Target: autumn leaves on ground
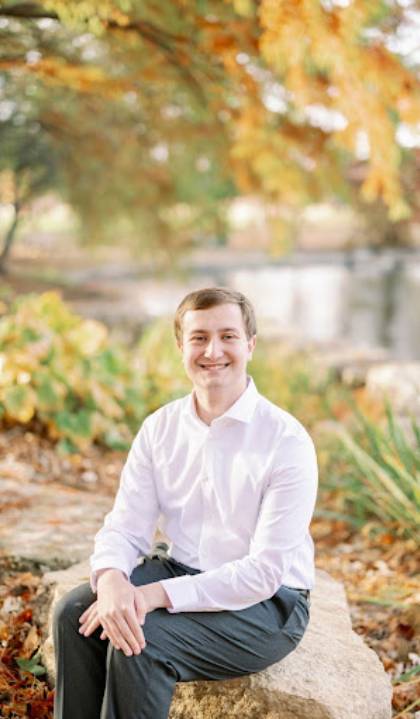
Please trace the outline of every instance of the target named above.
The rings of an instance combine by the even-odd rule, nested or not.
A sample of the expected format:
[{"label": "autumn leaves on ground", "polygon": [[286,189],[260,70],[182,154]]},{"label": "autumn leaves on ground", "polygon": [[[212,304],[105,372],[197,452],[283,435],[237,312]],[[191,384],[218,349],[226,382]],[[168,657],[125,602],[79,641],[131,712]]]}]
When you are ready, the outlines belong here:
[{"label": "autumn leaves on ground", "polygon": [[[420,644],[418,640],[420,583],[416,574],[416,534],[418,522],[419,428],[415,421],[404,430],[390,408],[368,396],[363,388],[347,391],[333,375],[312,363],[310,354],[275,344],[260,345],[249,368],[261,392],[300,418],[315,438],[320,466],[320,489],[312,531],[317,550],[316,563],[345,585],[354,628],[377,653],[394,684],[394,718],[414,719],[419,703]],[[168,322],[157,322],[144,333],[135,347],[121,347],[110,341],[106,327],[73,314],[56,293],[23,296],[14,304],[4,303],[0,326],[0,350],[5,381],[0,389],[3,412],[0,445],[0,476],[24,483],[72,488],[112,497],[116,491],[129,437],[144,417],[160,405],[189,391]],[[46,629],[37,612],[41,599],[41,570],[27,564],[16,566],[4,555],[1,566],[2,580],[0,599],[0,693],[3,718],[25,717],[43,719],[52,716],[52,692],[47,683],[38,649]],[[13,495],[6,497],[4,511],[15,502]]]}]

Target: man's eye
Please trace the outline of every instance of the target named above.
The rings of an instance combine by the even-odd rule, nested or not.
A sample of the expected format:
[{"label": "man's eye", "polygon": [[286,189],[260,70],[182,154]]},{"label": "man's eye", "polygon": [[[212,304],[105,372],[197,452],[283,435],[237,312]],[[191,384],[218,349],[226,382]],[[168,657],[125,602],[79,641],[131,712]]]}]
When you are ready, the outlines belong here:
[{"label": "man's eye", "polygon": [[224,338],[231,339],[235,338],[234,337],[234,335],[232,334],[226,334],[225,333]]}]

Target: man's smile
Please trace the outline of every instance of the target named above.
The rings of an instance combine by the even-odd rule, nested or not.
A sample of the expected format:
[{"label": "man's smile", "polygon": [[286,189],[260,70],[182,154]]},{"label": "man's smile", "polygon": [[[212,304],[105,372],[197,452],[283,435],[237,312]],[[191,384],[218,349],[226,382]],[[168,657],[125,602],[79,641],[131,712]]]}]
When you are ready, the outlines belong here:
[{"label": "man's smile", "polygon": [[204,369],[220,369],[228,367],[230,364],[230,363],[210,364],[203,364],[199,363],[199,366]]}]

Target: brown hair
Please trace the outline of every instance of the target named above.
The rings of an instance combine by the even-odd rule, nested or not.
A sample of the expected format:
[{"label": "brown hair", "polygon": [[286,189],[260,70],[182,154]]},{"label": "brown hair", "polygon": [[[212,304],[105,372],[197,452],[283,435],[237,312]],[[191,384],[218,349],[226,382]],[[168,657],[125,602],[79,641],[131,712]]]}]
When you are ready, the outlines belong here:
[{"label": "brown hair", "polygon": [[185,296],[177,308],[174,319],[174,329],[177,342],[181,344],[182,338],[182,322],[184,314],[190,310],[200,310],[227,303],[237,304],[241,310],[245,329],[248,341],[257,331],[254,309],[249,301],[241,292],[222,287],[211,287],[194,291]]}]

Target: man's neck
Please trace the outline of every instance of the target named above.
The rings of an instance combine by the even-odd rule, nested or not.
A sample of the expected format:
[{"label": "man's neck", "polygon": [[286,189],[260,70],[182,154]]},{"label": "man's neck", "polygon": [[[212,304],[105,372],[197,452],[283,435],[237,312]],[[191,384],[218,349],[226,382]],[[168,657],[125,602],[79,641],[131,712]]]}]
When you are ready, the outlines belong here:
[{"label": "man's neck", "polygon": [[223,415],[239,398],[247,388],[248,380],[246,376],[243,383],[237,387],[227,395],[225,387],[218,392],[213,390],[209,392],[199,387],[194,387],[194,391],[193,395],[197,414],[203,422],[210,425],[213,420]]}]

